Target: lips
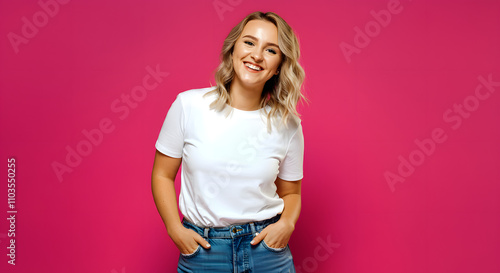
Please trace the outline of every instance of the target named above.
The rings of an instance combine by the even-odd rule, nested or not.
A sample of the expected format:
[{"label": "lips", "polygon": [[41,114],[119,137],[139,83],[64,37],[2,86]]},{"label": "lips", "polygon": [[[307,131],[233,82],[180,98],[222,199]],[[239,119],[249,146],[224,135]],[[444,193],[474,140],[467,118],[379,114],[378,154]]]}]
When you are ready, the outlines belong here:
[{"label": "lips", "polygon": [[253,71],[260,71],[265,70],[260,66],[259,65],[249,62],[243,62],[245,66],[249,69]]}]

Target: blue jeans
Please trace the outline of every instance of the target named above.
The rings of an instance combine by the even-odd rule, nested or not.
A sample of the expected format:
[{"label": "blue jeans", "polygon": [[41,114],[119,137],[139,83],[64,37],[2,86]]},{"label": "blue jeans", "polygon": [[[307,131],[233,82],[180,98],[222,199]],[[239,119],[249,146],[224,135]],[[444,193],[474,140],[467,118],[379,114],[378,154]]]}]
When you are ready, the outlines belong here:
[{"label": "blue jeans", "polygon": [[217,228],[207,228],[199,227],[189,222],[185,218],[182,222],[185,227],[194,230],[208,241],[211,245],[211,249],[205,249],[199,245],[193,254],[180,254],[177,272],[196,272],[239,273],[248,272],[265,273],[286,272],[295,273],[292,255],[288,245],[282,249],[277,249],[267,246],[263,240],[258,244],[254,246],[250,244],[256,233],[261,231],[267,226],[278,221],[281,215],[278,215],[270,219],[257,222],[250,223]]}]

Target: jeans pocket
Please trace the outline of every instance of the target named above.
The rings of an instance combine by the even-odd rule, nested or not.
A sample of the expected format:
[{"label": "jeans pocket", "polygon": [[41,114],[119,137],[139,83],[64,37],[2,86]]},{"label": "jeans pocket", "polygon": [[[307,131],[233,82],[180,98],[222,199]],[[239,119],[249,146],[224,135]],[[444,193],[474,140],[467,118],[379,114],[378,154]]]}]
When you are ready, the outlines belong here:
[{"label": "jeans pocket", "polygon": [[275,248],[268,246],[264,240],[261,241],[261,242],[264,247],[265,248],[270,251],[273,252],[277,252],[277,253],[285,251],[288,246],[288,245],[282,248]]},{"label": "jeans pocket", "polygon": [[201,247],[199,244],[196,249],[193,253],[187,254],[185,254],[181,253],[182,257],[186,258],[190,259],[188,258],[192,258],[194,257],[200,252],[201,248]]}]

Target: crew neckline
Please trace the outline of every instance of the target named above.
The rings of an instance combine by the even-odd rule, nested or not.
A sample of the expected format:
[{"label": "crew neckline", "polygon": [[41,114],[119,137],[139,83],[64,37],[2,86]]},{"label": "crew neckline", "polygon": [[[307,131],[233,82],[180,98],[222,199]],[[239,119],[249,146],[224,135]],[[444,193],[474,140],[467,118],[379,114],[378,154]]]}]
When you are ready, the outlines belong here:
[{"label": "crew neckline", "polygon": [[232,111],[232,112],[238,116],[245,117],[261,117],[262,114],[266,114],[265,113],[264,109],[267,109],[269,112],[269,106],[265,106],[262,108],[256,110],[252,110],[246,111],[248,110],[242,110],[234,107],[228,104],[225,105]]},{"label": "crew neckline", "polygon": [[253,113],[254,112],[259,112],[265,108],[260,108],[256,110],[244,110],[236,108],[228,104],[227,104],[229,107],[236,111],[241,112]]}]

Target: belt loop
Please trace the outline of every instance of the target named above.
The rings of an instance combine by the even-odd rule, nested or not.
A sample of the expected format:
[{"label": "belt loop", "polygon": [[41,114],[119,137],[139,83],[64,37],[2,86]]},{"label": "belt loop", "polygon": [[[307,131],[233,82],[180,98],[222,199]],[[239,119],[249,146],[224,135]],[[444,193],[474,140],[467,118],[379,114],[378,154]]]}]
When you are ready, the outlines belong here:
[{"label": "belt loop", "polygon": [[250,224],[252,235],[255,235],[256,233],[255,225],[254,222],[250,222],[249,224]]},{"label": "belt loop", "polygon": [[204,230],[204,238],[207,238],[208,239],[209,228],[207,227],[205,227]]}]

